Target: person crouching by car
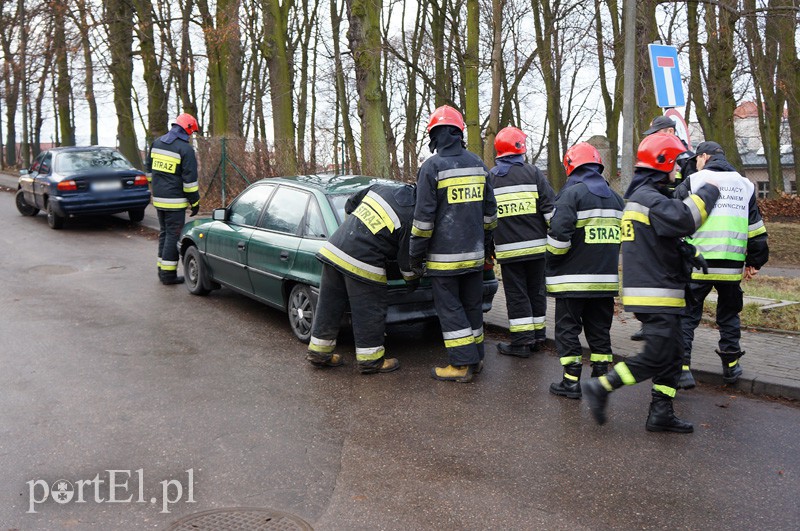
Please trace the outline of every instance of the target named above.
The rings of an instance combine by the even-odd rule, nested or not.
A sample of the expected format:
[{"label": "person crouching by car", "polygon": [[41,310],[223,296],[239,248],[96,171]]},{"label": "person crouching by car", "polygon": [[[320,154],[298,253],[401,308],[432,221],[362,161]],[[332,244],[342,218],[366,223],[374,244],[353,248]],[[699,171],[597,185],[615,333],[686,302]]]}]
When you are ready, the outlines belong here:
[{"label": "person crouching by car", "polygon": [[397,358],[385,358],[384,337],[388,301],[387,288],[387,262],[397,260],[403,277],[413,290],[419,278],[411,272],[408,261],[408,246],[415,204],[415,186],[373,185],[350,198],[345,207],[347,218],[318,252],[317,258],[323,262],[320,291],[306,360],[317,368],[336,367],[343,364],[342,356],[334,352],[341,322],[349,301],[356,351],[357,368],[362,374],[385,373],[398,369],[400,365]]}]

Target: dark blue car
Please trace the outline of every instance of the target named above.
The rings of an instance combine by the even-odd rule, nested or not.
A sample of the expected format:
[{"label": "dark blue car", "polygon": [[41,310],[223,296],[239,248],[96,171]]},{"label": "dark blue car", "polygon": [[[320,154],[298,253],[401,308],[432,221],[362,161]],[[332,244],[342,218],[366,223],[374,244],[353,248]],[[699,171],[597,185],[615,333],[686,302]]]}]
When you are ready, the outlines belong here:
[{"label": "dark blue car", "polygon": [[141,170],[137,170],[123,155],[113,148],[92,146],[88,147],[67,147],[50,149],[39,154],[29,169],[21,171],[15,202],[20,213],[26,216],[35,216],[41,209],[47,213],[48,224],[54,229],[62,229],[68,216],[103,215],[126,212],[132,222],[139,222],[143,219],[145,209],[151,200],[147,178]]}]

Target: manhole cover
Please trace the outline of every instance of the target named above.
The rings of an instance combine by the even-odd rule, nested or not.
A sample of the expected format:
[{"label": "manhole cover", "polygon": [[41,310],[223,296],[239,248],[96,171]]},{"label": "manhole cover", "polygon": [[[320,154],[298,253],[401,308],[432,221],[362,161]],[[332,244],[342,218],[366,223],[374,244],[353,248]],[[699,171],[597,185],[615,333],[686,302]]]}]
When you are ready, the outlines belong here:
[{"label": "manhole cover", "polygon": [[39,265],[31,267],[27,270],[29,273],[47,275],[63,275],[75,273],[79,270],[73,266],[65,265]]},{"label": "manhole cover", "polygon": [[275,510],[256,508],[225,508],[206,511],[187,516],[172,524],[167,530],[172,531],[194,531],[205,530],[212,531],[227,530],[234,531],[238,530],[245,531],[270,530],[293,531],[298,530],[313,531],[313,527],[297,516]]}]

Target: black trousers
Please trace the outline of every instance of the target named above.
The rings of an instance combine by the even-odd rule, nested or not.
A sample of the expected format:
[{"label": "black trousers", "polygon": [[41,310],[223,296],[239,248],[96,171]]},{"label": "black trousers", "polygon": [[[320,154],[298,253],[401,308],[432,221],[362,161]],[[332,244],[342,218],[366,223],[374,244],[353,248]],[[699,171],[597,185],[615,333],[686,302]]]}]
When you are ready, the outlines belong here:
[{"label": "black trousers", "polygon": [[579,335],[583,331],[590,349],[590,362],[612,362],[612,351],[610,337],[610,329],[612,324],[614,308],[614,297],[584,298],[572,298],[560,297],[556,299],[555,320],[555,338],[556,346],[562,365],[573,363],[581,363],[582,351]]},{"label": "black trousers", "polygon": [[484,342],[482,305],[483,289],[483,271],[477,271],[454,276],[430,276],[433,290],[434,303],[440,323],[449,363],[454,366],[474,365],[484,358]]},{"label": "black trousers", "polygon": [[678,380],[680,376],[683,353],[683,345],[680,334],[681,322],[681,315],[675,314],[663,314],[635,313],[636,318],[642,323],[645,344],[642,352],[615,365],[614,371],[621,377],[623,384],[630,385],[652,378],[654,391],[670,397],[674,397]]},{"label": "black trousers", "polygon": [[334,267],[326,263],[323,267],[320,289],[309,346],[309,355],[323,362],[331,359],[342,320],[349,304],[351,312],[357,364],[359,369],[379,368],[383,363],[385,353],[384,338],[388,296],[386,286],[360,281],[342,273]]},{"label": "black trousers", "polygon": [[183,209],[179,210],[165,210],[157,209],[157,213],[159,224],[158,267],[162,278],[176,277],[177,273],[179,258],[177,246],[179,236],[185,221],[185,212]]},{"label": "black trousers", "polygon": [[690,283],[687,292],[685,312],[682,321],[682,334],[685,352],[684,357],[684,364],[690,364],[693,339],[695,330],[702,319],[703,303],[713,287],[717,290],[718,296],[716,315],[716,322],[720,332],[719,351],[735,353],[740,352],[740,342],[741,334],[739,314],[743,307],[743,292],[739,282],[716,282],[714,283]]},{"label": "black trousers", "polygon": [[501,268],[503,284],[509,321],[509,328],[512,345],[523,345],[531,343],[538,339],[545,339],[546,335],[545,323],[546,309],[545,259],[534,259],[501,264]]}]

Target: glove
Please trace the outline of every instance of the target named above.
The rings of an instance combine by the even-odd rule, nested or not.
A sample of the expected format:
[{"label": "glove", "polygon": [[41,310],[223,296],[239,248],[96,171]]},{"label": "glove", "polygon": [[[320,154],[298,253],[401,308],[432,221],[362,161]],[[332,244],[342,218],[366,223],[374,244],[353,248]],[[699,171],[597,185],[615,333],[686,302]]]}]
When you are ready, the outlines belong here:
[{"label": "glove", "polygon": [[708,274],[708,265],[704,257],[697,251],[696,247],[682,240],[677,247],[683,257],[684,261],[694,269],[698,269],[702,270],[704,274]]},{"label": "glove", "polygon": [[190,217],[193,217],[197,215],[199,211],[199,203],[191,207],[191,210]]},{"label": "glove", "polygon": [[423,258],[421,257],[409,256],[409,266],[411,271],[416,277],[421,278],[425,273],[425,267]]}]

